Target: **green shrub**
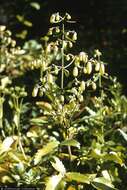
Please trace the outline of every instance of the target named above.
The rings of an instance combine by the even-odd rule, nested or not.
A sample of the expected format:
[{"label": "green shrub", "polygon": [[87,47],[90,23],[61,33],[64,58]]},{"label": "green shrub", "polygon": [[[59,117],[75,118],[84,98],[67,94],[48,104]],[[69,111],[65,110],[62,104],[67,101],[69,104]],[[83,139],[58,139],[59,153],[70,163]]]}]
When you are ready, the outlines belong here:
[{"label": "green shrub", "polygon": [[[0,126],[1,130],[0,155],[0,184],[10,186],[33,186],[48,190],[76,190],[85,189],[89,190],[94,189],[110,190],[126,187],[125,177],[127,172],[126,167],[126,150],[125,146],[127,141],[126,127],[127,115],[127,100],[125,96],[121,95],[121,86],[117,81],[106,73],[105,68],[105,64],[101,59],[102,53],[97,49],[90,58],[86,52],[81,52],[76,55],[72,53],[75,47],[75,43],[77,39],[77,33],[72,30],[66,30],[72,21],[70,16],[67,12],[63,17],[57,13],[51,15],[50,22],[54,25],[49,30],[46,36],[41,39],[43,43],[39,43],[33,40],[26,42],[22,48],[17,46],[15,41],[11,39],[11,32],[7,30],[5,26],[0,26],[0,71],[1,75],[0,98]],[[27,82],[29,77],[32,83]]]}]

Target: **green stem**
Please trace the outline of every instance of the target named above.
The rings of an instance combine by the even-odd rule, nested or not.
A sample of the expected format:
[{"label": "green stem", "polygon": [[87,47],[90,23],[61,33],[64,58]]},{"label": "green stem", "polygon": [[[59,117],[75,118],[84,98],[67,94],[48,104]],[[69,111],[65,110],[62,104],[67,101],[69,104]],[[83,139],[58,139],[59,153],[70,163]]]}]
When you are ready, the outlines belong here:
[{"label": "green stem", "polygon": [[64,85],[64,24],[62,24],[62,46],[61,50],[62,58],[62,70],[61,73],[62,71],[61,76],[61,89],[63,89]]},{"label": "green stem", "polygon": [[27,160],[25,153],[25,152],[22,145],[21,139],[20,126],[20,118],[22,106],[23,99],[22,98],[19,104],[19,100],[17,97],[15,103],[16,101],[16,106],[15,104],[16,108],[16,113],[14,114],[17,114],[17,126],[18,138],[19,146],[23,155],[26,161],[26,158]]},{"label": "green stem", "polygon": [[0,128],[3,129],[3,100],[1,96],[0,101]]}]

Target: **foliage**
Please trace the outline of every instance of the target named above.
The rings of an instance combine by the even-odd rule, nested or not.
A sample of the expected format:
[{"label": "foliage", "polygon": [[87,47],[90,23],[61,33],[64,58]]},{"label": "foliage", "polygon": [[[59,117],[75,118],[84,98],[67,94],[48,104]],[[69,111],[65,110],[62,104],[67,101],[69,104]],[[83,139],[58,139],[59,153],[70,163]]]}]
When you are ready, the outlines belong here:
[{"label": "foliage", "polygon": [[[87,53],[82,51],[76,55],[72,53],[74,49],[77,38],[77,33],[73,30],[67,30],[68,25],[75,23],[67,12],[63,17],[57,12],[51,16],[50,21],[53,25],[39,43],[33,40],[26,42],[22,48],[17,46],[15,41],[11,38],[11,32],[4,26],[0,26],[0,71],[1,75],[0,98],[0,126],[1,130],[0,149],[0,184],[11,186],[33,186],[48,190],[67,189],[79,190],[81,189],[114,190],[120,187],[126,188],[125,176],[127,171],[126,162],[126,150],[125,146],[127,141],[126,127],[127,117],[127,100],[125,96],[121,94],[121,86],[116,80],[108,75],[105,70],[105,64],[101,59],[102,54],[99,50],[95,50],[93,56],[89,57]],[[27,80],[28,75],[32,75],[32,83],[28,85]]]}]

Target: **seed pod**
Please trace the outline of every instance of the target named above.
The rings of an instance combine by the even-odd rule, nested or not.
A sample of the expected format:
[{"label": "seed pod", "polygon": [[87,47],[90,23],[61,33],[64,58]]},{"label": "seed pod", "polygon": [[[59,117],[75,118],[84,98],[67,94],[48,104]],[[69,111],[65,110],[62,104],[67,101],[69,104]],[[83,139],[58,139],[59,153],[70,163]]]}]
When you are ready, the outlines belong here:
[{"label": "seed pod", "polygon": [[83,69],[84,74],[87,74],[87,70],[85,66]]},{"label": "seed pod", "polygon": [[52,74],[48,74],[47,79],[48,82],[52,84],[53,82],[53,78]]},{"label": "seed pod", "polygon": [[77,33],[75,31],[72,37],[72,40],[76,41],[77,39]]},{"label": "seed pod", "polygon": [[85,82],[83,81],[81,81],[80,87],[81,91],[84,91],[85,89]]},{"label": "seed pod", "polygon": [[89,74],[91,74],[92,70],[92,65],[90,61],[89,61],[86,66],[87,72]]},{"label": "seed pod", "polygon": [[32,92],[32,97],[36,97],[38,93],[38,86],[35,86]]},{"label": "seed pod", "polygon": [[95,71],[99,71],[100,69],[100,63],[98,61],[95,66]]},{"label": "seed pod", "polygon": [[78,76],[78,68],[76,67],[74,67],[73,72],[73,76],[76,77]]},{"label": "seed pod", "polygon": [[50,18],[50,23],[54,23],[55,21],[55,14],[52,14]]},{"label": "seed pod", "polygon": [[92,82],[92,89],[95,90],[96,90],[97,86],[96,87],[96,83]]},{"label": "seed pod", "polygon": [[100,66],[100,70],[99,70],[101,75],[104,75],[105,71],[105,67],[104,64],[101,64]]}]

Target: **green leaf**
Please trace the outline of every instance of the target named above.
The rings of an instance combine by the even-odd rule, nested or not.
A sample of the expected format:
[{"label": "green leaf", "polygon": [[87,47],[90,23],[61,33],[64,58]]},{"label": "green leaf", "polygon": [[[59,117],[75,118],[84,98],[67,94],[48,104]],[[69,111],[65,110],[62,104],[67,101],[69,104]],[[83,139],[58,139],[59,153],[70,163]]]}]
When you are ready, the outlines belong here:
[{"label": "green leaf", "polygon": [[123,164],[123,162],[119,155],[115,152],[111,151],[110,153],[105,155],[104,158],[106,160],[110,160],[117,163],[121,165]]},{"label": "green leaf", "polygon": [[111,181],[108,180],[103,177],[97,177],[99,178],[95,178],[92,183],[92,186],[98,190],[102,189],[103,190],[116,190],[116,189],[112,183],[111,185]]},{"label": "green leaf", "polygon": [[30,3],[31,7],[35,8],[37,10],[41,9],[40,8],[40,7],[39,3],[35,2],[32,2]]},{"label": "green leaf", "polygon": [[50,153],[57,147],[58,147],[59,143],[58,141],[51,141],[53,142],[49,142],[46,146],[41,149],[39,149],[35,155],[34,162],[35,165],[39,163],[40,162],[42,157]]},{"label": "green leaf", "polygon": [[58,158],[54,156],[55,157],[53,157],[55,162],[51,162],[52,165],[56,170],[62,174],[65,174],[66,171],[64,166],[63,163],[58,159],[60,158]]},{"label": "green leaf", "polygon": [[48,182],[46,184],[46,189],[44,190],[57,190],[57,186],[58,186],[60,182],[63,177],[60,173],[59,175],[54,175],[50,177],[49,178]]},{"label": "green leaf", "polygon": [[123,130],[119,129],[116,131],[119,131],[121,135],[124,139],[126,142],[127,140],[127,135]]},{"label": "green leaf", "polygon": [[72,180],[83,183],[90,184],[96,176],[96,174],[83,174],[75,172],[68,172],[67,171],[66,176],[69,181],[71,180],[72,182]]},{"label": "green leaf", "polygon": [[73,139],[70,139],[66,140],[60,143],[62,144],[59,145],[63,146],[64,145],[69,146],[73,146],[79,148],[80,148],[80,143],[77,141]]},{"label": "green leaf", "polygon": [[41,125],[44,124],[48,123],[48,118],[45,116],[41,116],[43,117],[33,118],[30,120],[31,124]]}]

